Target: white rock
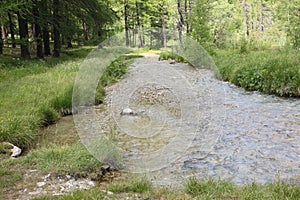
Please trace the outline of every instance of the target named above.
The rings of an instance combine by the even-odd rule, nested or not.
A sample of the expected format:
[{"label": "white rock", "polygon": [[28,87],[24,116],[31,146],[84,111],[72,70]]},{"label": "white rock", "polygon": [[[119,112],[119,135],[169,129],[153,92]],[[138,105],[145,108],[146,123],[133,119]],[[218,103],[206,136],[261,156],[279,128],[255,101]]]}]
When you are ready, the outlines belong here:
[{"label": "white rock", "polygon": [[121,115],[135,115],[135,113],[132,109],[128,108],[126,108],[122,110]]},{"label": "white rock", "polygon": [[38,187],[42,187],[46,185],[46,183],[44,182],[38,182],[37,185]]},{"label": "white rock", "polygon": [[11,152],[10,156],[14,158],[15,157],[19,156],[22,152],[22,150],[18,147],[12,144],[7,142],[3,142],[3,144],[10,146],[10,152]]}]

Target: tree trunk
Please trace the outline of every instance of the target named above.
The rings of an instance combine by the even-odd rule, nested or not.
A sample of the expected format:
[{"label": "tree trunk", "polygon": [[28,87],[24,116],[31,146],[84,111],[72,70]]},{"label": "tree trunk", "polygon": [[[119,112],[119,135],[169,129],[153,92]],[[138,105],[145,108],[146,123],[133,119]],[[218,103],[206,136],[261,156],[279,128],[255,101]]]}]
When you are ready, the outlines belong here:
[{"label": "tree trunk", "polygon": [[28,43],[29,43],[28,40],[29,35],[28,34],[28,24],[27,22],[22,15],[21,15],[19,11],[17,14],[18,16],[19,32],[21,43],[21,57],[26,59],[30,58],[30,55]]},{"label": "tree trunk", "polygon": [[1,23],[0,25],[0,54],[3,54],[3,43],[2,34]]},{"label": "tree trunk", "polygon": [[8,46],[8,31],[6,26],[2,26],[2,32],[3,44],[7,46]]},{"label": "tree trunk", "polygon": [[[42,31],[43,43],[44,51],[44,55],[47,56],[51,55],[50,44],[50,37],[48,24],[47,19],[44,19],[44,23],[42,25]],[[47,0],[43,0],[42,2],[41,0],[41,13],[43,13],[45,17],[49,16],[48,6],[48,2]]]},{"label": "tree trunk", "polygon": [[53,38],[54,42],[53,57],[59,57],[60,55],[60,46],[61,48],[60,39],[59,21],[59,0],[53,0]]},{"label": "tree trunk", "polygon": [[45,26],[44,24],[42,31],[44,51],[44,55],[47,56],[51,55],[50,44],[50,36],[48,28],[48,27],[47,23]]},{"label": "tree trunk", "polygon": [[124,0],[124,17],[125,27],[126,43],[127,48],[130,44],[129,35],[129,30],[128,15],[128,1],[126,0]]},{"label": "tree trunk", "polygon": [[246,29],[246,35],[248,39],[250,36],[250,25],[249,10],[247,0],[244,0],[243,2],[245,15]]},{"label": "tree trunk", "polygon": [[190,28],[190,20],[191,4],[190,0],[185,0],[185,12],[186,20],[185,18],[186,27],[186,31],[187,35],[191,33]]},{"label": "tree trunk", "polygon": [[260,19],[261,32],[264,32],[265,30],[265,17],[264,13],[265,9],[265,3],[264,5],[263,0],[261,0],[261,21]]},{"label": "tree trunk", "polygon": [[11,14],[9,13],[11,12],[8,12],[9,24],[10,31],[12,44],[12,48],[16,48],[15,36],[14,25]]},{"label": "tree trunk", "polygon": [[67,48],[73,48],[72,41],[73,40],[69,37],[66,38],[67,42]]},{"label": "tree trunk", "polygon": [[177,27],[179,34],[179,40],[181,46],[182,44],[182,37],[183,29],[184,21],[181,5],[181,0],[177,0],[177,7],[179,16],[179,20],[177,26]]},{"label": "tree trunk", "polygon": [[34,24],[34,36],[36,44],[36,55],[38,58],[42,58],[44,57],[43,52],[42,35],[42,33],[40,25],[38,21],[39,17],[40,19],[39,13],[38,6],[36,1],[33,1],[34,5],[33,6]]},{"label": "tree trunk", "polygon": [[83,36],[85,41],[88,41],[89,39],[88,33],[88,29],[86,24],[84,21],[82,24]]},{"label": "tree trunk", "polygon": [[139,39],[138,46],[139,48],[143,47],[143,43],[142,32],[141,28],[140,15],[140,11],[139,4],[136,0],[136,16],[137,20],[138,32],[138,41]]},{"label": "tree trunk", "polygon": [[162,30],[160,31],[162,31],[161,35],[162,33],[162,38],[161,43],[162,47],[166,48],[167,46],[167,36],[166,31],[165,16],[165,9],[164,5],[160,5],[162,6],[161,15]]}]

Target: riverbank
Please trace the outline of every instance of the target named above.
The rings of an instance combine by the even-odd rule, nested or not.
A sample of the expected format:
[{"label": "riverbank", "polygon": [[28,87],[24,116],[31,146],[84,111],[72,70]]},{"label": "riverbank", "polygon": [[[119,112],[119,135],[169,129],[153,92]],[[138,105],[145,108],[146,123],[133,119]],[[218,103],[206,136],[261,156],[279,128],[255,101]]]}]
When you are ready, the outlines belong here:
[{"label": "riverbank", "polygon": [[[0,182],[0,190],[6,200],[9,194],[14,198],[18,198],[20,194],[25,194],[25,198],[43,195],[43,193],[30,193],[42,191],[41,188],[53,185],[62,180],[68,185],[60,185],[65,188],[76,179],[83,183],[74,189],[79,189],[87,185],[86,190],[81,190],[59,197],[47,196],[36,199],[98,199],[104,198],[119,199],[125,198],[134,199],[192,199],[197,197],[206,199],[216,198],[239,199],[265,199],[269,197],[280,197],[288,199],[298,199],[299,195],[299,186],[288,185],[284,183],[280,182],[265,185],[251,184],[247,186],[240,187],[228,182],[218,181],[210,181],[191,179],[184,190],[178,191],[165,188],[156,188],[146,179],[127,177],[123,181],[119,182],[115,180],[111,183],[101,186],[98,175],[103,173],[98,170],[101,168],[101,163],[94,159],[80,142],[77,134],[74,128],[72,117],[63,118],[56,124],[42,128],[42,132],[33,134],[38,136],[38,140],[34,140],[34,145],[31,143],[35,148],[28,152],[18,159],[8,159],[1,155],[0,170],[1,177]],[[25,66],[21,70],[29,70],[25,74],[20,75],[20,79],[15,77],[17,71],[7,72],[6,80],[2,82],[2,92],[6,86],[10,86],[9,91],[15,91],[19,94],[13,102],[21,107],[10,105],[11,112],[19,108],[18,113],[27,112],[19,121],[26,120],[28,115],[36,113],[28,108],[22,108],[22,104],[18,104],[17,97],[24,96],[29,92],[31,94],[26,102],[30,102],[30,100],[38,101],[43,90],[39,90],[41,93],[36,92],[33,87],[37,85],[43,89],[43,84],[61,84],[57,86],[50,85],[53,90],[60,91],[59,95],[55,97],[44,96],[44,101],[50,101],[46,104],[51,106],[52,98],[57,99],[53,102],[59,102],[70,97],[67,93],[74,80],[74,73],[78,70],[73,65],[75,61],[68,61],[40,73],[33,74],[30,70],[36,70]],[[240,105],[231,104],[221,105],[236,109]],[[213,156],[211,162],[215,162],[221,159]],[[193,162],[187,162],[186,167],[193,167]],[[105,77],[110,83],[116,80]],[[29,88],[22,85],[29,85],[32,83],[36,83]],[[69,72],[72,65],[75,70]],[[290,134],[285,137],[289,138],[294,136]],[[5,105],[9,105],[9,97]],[[17,79],[19,84],[13,84]],[[48,127],[53,131],[47,132]],[[91,179],[96,181],[90,184]],[[124,68],[119,69],[125,73]],[[78,59],[78,64],[83,60]],[[112,73],[114,68],[108,71]],[[43,70],[41,65],[38,69]],[[120,70],[116,70],[118,75]],[[69,191],[66,188],[65,193]],[[133,179],[133,181],[127,181]]]},{"label": "riverbank", "polygon": [[289,49],[273,49],[275,50],[255,51],[251,51],[243,54],[236,50],[218,50],[213,58],[219,70],[220,78],[225,81],[228,81],[249,91],[258,91],[285,97],[300,97],[300,51]]}]

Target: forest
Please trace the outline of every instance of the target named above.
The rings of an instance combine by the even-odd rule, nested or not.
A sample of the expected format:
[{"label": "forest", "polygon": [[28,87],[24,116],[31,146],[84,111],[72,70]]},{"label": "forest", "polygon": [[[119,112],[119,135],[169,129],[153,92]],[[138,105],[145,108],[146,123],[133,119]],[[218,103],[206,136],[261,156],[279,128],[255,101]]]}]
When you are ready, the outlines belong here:
[{"label": "forest", "polygon": [[[297,49],[300,45],[300,6],[298,0],[288,1],[280,0],[276,1],[268,0],[155,0],[148,1],[141,0],[85,0],[1,0],[0,17],[1,32],[0,47],[0,54],[7,53],[2,49],[9,48],[11,53],[18,54],[19,48],[21,58],[40,57],[48,56],[59,57],[62,47],[71,48],[75,45],[96,45],[107,38],[125,30],[127,37],[127,45],[134,42],[138,43],[138,47],[143,47],[143,29],[150,28],[160,28],[163,34],[165,29],[177,30],[179,34],[184,34],[193,38],[209,50],[216,49],[230,49],[247,48],[251,50],[261,50],[287,47]],[[139,31],[137,39],[130,31]]]},{"label": "forest", "polygon": [[[299,149],[300,45],[300,0],[26,0],[0,0],[0,199],[173,199],[300,199]],[[204,114],[203,122],[187,123],[190,127],[169,128],[167,123],[162,125],[167,134],[175,134],[177,129],[193,133],[190,128],[194,125],[202,138],[191,143],[197,143],[178,165],[163,175],[180,178],[183,190],[175,190],[168,186],[156,188],[147,177],[116,170],[113,166],[123,155],[114,147],[120,144],[133,144],[133,150],[126,157],[139,157],[143,154],[138,147],[149,149],[156,136],[145,142],[119,141],[117,120],[108,120],[110,116],[107,100],[113,93],[110,87],[121,83],[130,66],[138,59],[142,59],[145,67],[149,62],[159,68],[156,72],[161,74],[171,66],[180,70],[193,82],[197,98],[188,98],[197,109],[191,110],[192,120]],[[117,34],[124,34],[124,45],[133,50],[130,54],[122,55],[109,64],[100,59],[93,63],[105,65],[101,75],[95,88],[83,88],[83,95],[93,89],[95,98],[88,104],[97,107],[97,115],[107,132],[108,141],[115,144],[105,143],[96,147],[111,157],[101,160],[93,156],[82,143],[75,122],[72,104],[75,85],[82,64],[91,52],[104,52],[102,57],[113,54],[116,49],[103,45]],[[206,50],[216,66],[216,71],[209,70],[207,66],[186,67],[186,58],[173,53],[172,44],[174,37],[181,42],[182,38],[190,38]],[[157,128],[146,115],[132,112],[134,116],[119,116],[129,120],[142,118],[141,123]],[[212,144],[203,140],[211,137],[213,149],[206,155],[201,146]],[[162,136],[156,143],[163,146],[169,142]],[[203,134],[202,130],[218,135],[217,139]],[[164,98],[152,91],[145,90],[154,98]],[[19,150],[19,156],[12,156],[11,152],[17,146]],[[142,58],[141,52],[155,57]],[[255,183],[260,177],[266,184]],[[191,176],[198,171],[201,177]],[[237,181],[238,176],[246,178]],[[152,164],[162,164],[155,160]]]}]

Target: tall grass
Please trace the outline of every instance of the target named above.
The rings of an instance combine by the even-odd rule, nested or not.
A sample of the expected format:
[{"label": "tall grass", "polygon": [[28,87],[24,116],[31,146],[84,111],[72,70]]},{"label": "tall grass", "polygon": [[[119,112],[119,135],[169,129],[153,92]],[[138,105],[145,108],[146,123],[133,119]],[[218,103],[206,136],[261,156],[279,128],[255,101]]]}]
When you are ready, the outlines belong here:
[{"label": "tall grass", "polygon": [[[73,50],[61,58],[50,58],[46,60],[20,60],[4,59],[0,66],[0,129],[0,141],[5,141],[10,142],[22,148],[29,148],[34,142],[35,135],[39,127],[49,125],[56,122],[60,115],[64,115],[66,109],[70,115],[72,108],[72,99],[73,85],[77,71],[83,59],[91,49],[84,49]],[[104,100],[105,93],[103,86],[114,83],[124,75],[130,61],[125,61],[138,56],[122,56],[106,68],[99,82],[97,89],[95,103],[100,103]]]},{"label": "tall grass", "polygon": [[293,50],[282,50],[253,51],[243,54],[236,51],[218,51],[217,55],[214,58],[220,73],[220,77],[224,80],[229,81],[248,90],[252,91],[254,90],[264,92],[270,94],[275,94],[279,96],[296,97],[300,97],[300,52]]},{"label": "tall grass", "polygon": [[0,141],[8,141],[22,148],[29,148],[33,143],[36,132],[41,125],[45,125],[53,123],[57,120],[57,114],[55,114],[51,108],[50,101],[55,98],[63,95],[67,89],[72,86],[78,67],[82,60],[88,53],[91,49],[78,49],[73,51],[71,55],[63,56],[60,58],[49,58],[45,60],[26,60],[7,58],[2,58],[0,66],[0,137]]},{"label": "tall grass", "polygon": [[50,148],[44,148],[36,150],[31,151],[24,159],[24,163],[29,163],[27,164],[34,165],[38,169],[44,171],[50,171],[70,173],[80,172],[87,171],[92,171],[96,169],[101,167],[101,163],[89,153],[85,147],[81,144],[72,144],[74,145],[59,146],[55,146],[55,145]]},{"label": "tall grass", "polygon": [[300,187],[289,185],[279,181],[271,184],[265,185],[261,185],[254,183],[248,185],[242,186],[235,185],[227,181],[215,180],[211,179],[203,180],[198,179],[193,177],[188,180],[185,185],[185,192],[191,195],[200,199],[243,199],[256,200],[275,199],[279,199],[298,200],[300,197]]}]

